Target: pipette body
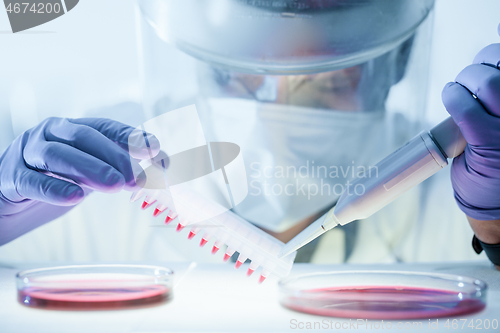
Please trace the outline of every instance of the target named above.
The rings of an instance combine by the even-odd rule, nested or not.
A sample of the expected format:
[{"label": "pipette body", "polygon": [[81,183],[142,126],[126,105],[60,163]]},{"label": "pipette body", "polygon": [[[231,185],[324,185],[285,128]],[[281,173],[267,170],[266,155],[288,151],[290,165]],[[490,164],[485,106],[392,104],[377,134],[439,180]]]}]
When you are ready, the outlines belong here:
[{"label": "pipette body", "polygon": [[375,171],[368,177],[361,177],[354,181],[350,187],[346,188],[334,207],[289,242],[282,250],[281,255],[285,256],[303,246],[322,234],[338,225],[344,225],[353,221],[366,218],[378,211],[404,193],[445,167],[448,163],[447,159],[456,157],[463,152],[467,143],[451,116],[429,131],[424,131],[381,161],[374,167]]}]

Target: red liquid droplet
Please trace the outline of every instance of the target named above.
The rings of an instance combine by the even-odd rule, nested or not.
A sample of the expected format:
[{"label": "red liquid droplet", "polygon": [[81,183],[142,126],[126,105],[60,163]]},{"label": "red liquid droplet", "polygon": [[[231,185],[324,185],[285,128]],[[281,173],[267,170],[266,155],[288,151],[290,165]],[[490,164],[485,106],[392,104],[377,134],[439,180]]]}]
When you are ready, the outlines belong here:
[{"label": "red liquid droplet", "polygon": [[232,256],[226,253],[225,254],[223,260],[223,261],[227,262],[226,261]]},{"label": "red liquid droplet", "polygon": [[165,224],[169,224],[173,219],[169,216],[167,216],[165,220]]},{"label": "red liquid droplet", "polygon": [[459,297],[458,293],[445,290],[400,286],[357,286],[353,287],[336,287],[306,290],[302,290],[307,299],[296,296],[289,296],[281,301],[285,307],[298,311],[315,315],[346,318],[385,319],[417,319],[455,316],[468,314],[480,311],[486,306],[483,300],[466,296]]},{"label": "red liquid droplet", "polygon": [[185,226],[179,223],[176,229],[177,232],[180,232]]},{"label": "red liquid droplet", "polygon": [[191,230],[188,236],[188,239],[191,240],[196,234],[192,231]]},{"label": "red liquid droplet", "polygon": [[235,265],[236,270],[237,269],[240,268],[243,263],[244,262],[238,261],[237,261]]},{"label": "red liquid droplet", "polygon": [[204,238],[202,238],[202,240],[200,242],[200,247],[202,247],[209,241]]},{"label": "red liquid droplet", "polygon": [[251,276],[253,273],[255,271],[249,268],[247,272],[247,276]]},{"label": "red liquid droplet", "polygon": [[261,275],[259,278],[259,279],[258,283],[261,284],[259,283],[263,283],[266,278],[265,276]]},{"label": "red liquid droplet", "polygon": [[217,253],[219,249],[218,247],[214,245],[211,252],[213,254]]},{"label": "red liquid droplet", "polygon": [[145,201],[144,201],[141,206],[141,207],[143,210],[147,208],[147,206],[148,208],[150,204],[149,204]]},{"label": "red liquid droplet", "polygon": [[161,212],[159,209],[155,208],[154,212],[153,213],[154,218],[155,217],[159,215]]}]

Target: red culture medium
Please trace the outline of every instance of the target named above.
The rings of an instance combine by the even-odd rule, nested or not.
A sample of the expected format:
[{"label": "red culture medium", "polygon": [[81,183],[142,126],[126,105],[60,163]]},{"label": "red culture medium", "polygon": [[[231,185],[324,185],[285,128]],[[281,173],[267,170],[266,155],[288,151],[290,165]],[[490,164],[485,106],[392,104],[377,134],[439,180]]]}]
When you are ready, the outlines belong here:
[{"label": "red culture medium", "polygon": [[159,304],[166,301],[171,298],[171,293],[168,287],[161,285],[155,285],[146,287],[98,288],[78,288],[74,289],[58,288],[42,288],[32,287],[24,289],[18,291],[18,301],[25,306],[32,307],[55,310],[90,310],[119,309],[131,307],[136,307]]},{"label": "red culture medium", "polygon": [[288,296],[281,300],[282,305],[293,310],[314,315],[345,318],[382,319],[420,319],[463,315],[478,312],[485,308],[485,304],[482,300],[465,296],[460,293],[445,290],[411,287],[389,286],[361,286],[347,288],[343,287],[314,289],[301,291],[302,296]]}]

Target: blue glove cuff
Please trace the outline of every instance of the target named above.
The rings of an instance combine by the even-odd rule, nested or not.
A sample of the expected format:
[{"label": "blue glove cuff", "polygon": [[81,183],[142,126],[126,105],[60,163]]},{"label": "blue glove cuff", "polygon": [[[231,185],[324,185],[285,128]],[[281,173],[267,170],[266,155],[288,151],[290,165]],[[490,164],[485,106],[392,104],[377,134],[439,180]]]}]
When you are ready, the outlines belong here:
[{"label": "blue glove cuff", "polygon": [[455,190],[454,196],[457,203],[460,209],[468,216],[477,220],[485,221],[490,220],[495,220],[500,219],[500,208],[491,209],[474,207],[466,204],[457,193]]},{"label": "blue glove cuff", "polygon": [[476,253],[479,254],[484,250],[487,256],[492,263],[498,266],[500,266],[500,243],[498,244],[489,244],[481,242],[478,238],[474,235],[472,242],[472,245]]}]

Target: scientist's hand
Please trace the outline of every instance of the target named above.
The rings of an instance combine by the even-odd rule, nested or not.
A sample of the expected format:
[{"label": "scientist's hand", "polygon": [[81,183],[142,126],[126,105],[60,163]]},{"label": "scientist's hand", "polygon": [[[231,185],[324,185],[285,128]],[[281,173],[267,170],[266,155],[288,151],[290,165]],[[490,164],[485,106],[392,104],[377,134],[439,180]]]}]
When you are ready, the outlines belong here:
[{"label": "scientist's hand", "polygon": [[446,108],[460,129],[468,143],[463,154],[454,159],[451,172],[452,183],[456,200],[462,211],[466,213],[477,236],[481,241],[491,244],[500,243],[500,221],[495,221],[500,219],[500,51],[500,44],[492,44],[480,51],[475,58],[473,64],[462,70],[456,78],[456,82],[446,84],[442,94],[443,102]]},{"label": "scientist's hand", "polygon": [[[140,168],[134,158],[149,158],[149,153],[142,132],[121,123],[107,119],[91,118],[74,119],[50,118],[17,137],[0,158],[0,245],[5,243],[40,225],[49,221],[65,213],[84,199],[85,195],[93,190],[104,192],[116,192],[122,190],[132,190],[136,187],[133,168]],[[160,145],[154,136],[148,136],[149,143],[157,153]],[[48,174],[63,177],[58,179]]]}]

